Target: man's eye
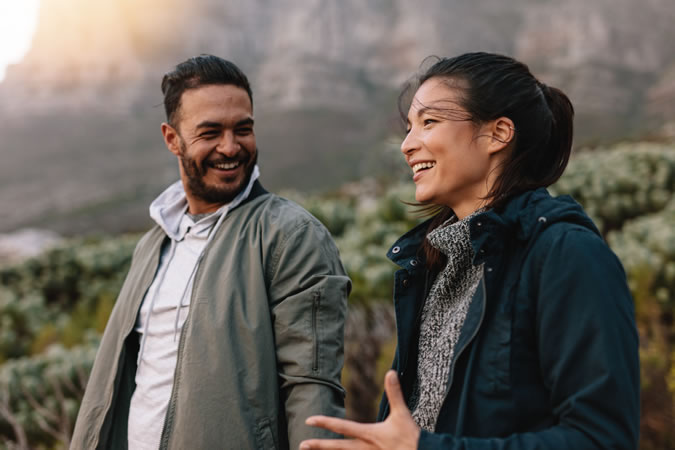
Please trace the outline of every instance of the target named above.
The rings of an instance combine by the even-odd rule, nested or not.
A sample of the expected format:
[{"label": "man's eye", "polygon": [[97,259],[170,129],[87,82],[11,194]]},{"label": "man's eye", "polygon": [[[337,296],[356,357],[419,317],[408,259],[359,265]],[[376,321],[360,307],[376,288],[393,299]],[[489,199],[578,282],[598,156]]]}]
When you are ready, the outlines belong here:
[{"label": "man's eye", "polygon": [[249,127],[243,127],[245,128],[240,128],[236,130],[236,133],[240,135],[248,135],[252,133],[253,132],[253,128]]},{"label": "man's eye", "polygon": [[217,136],[219,134],[217,131],[213,130],[208,130],[210,131],[206,131],[200,134],[200,137],[205,137],[209,138]]}]

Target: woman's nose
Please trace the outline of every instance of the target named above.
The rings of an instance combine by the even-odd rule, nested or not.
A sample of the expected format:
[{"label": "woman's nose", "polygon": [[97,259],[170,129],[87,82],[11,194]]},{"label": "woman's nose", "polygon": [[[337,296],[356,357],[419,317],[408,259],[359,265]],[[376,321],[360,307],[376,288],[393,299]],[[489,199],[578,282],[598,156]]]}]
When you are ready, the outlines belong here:
[{"label": "woman's nose", "polygon": [[419,141],[416,136],[413,130],[409,130],[406,136],[401,144],[401,150],[404,155],[408,155],[418,148],[419,144]]}]

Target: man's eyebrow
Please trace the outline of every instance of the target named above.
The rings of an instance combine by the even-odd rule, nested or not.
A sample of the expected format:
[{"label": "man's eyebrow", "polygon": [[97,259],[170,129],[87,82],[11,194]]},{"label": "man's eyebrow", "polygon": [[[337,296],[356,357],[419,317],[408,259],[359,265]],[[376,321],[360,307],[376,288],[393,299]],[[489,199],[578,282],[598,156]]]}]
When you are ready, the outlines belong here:
[{"label": "man's eyebrow", "polygon": [[236,123],[235,124],[235,129],[236,127],[245,126],[253,126],[254,124],[254,119],[250,117],[247,118],[242,120],[241,120]]},{"label": "man's eyebrow", "polygon": [[[209,121],[210,120],[205,120],[196,125],[195,129],[208,128],[223,128],[223,124],[219,122]],[[234,127],[249,126],[253,126],[254,122],[253,118],[248,117],[239,121],[234,124]]]},{"label": "man's eyebrow", "polygon": [[222,128],[222,124],[218,122],[209,121],[207,120],[208,121],[203,121],[196,125],[196,129],[203,128]]}]

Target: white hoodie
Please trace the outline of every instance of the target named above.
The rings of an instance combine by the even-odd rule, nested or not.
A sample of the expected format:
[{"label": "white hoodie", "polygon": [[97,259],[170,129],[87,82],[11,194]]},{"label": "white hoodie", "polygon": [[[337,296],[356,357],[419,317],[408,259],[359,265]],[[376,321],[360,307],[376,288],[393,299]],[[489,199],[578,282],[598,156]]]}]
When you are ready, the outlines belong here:
[{"label": "white hoodie", "polygon": [[227,213],[248,197],[255,181],[259,176],[259,169],[256,165],[248,185],[232,202],[223,206],[215,212],[195,222],[186,213],[188,205],[183,185],[180,180],[170,186],[151,203],[150,215],[171,240],[163,246],[159,266],[154,279],[144,298],[137,319],[134,331],[140,334],[140,343],[137,372],[135,377],[136,387],[131,400],[128,423],[128,443],[130,449],[155,450],[159,448],[161,436],[173,384],[180,333],[188,314],[193,280],[204,250]]}]

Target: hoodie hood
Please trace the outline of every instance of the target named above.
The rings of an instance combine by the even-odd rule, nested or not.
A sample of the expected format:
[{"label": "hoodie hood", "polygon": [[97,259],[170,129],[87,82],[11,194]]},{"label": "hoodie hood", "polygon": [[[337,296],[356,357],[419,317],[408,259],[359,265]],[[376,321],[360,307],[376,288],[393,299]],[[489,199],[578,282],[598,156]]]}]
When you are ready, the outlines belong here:
[{"label": "hoodie hood", "polygon": [[[172,240],[177,241],[181,240],[185,234],[185,230],[180,227],[181,221],[188,208],[188,204],[182,180],[178,180],[163,191],[151,204],[149,210],[150,216],[164,231]],[[249,181],[247,185],[235,198],[232,202],[224,205],[215,212],[197,223],[200,225],[211,226],[224,213],[234,208],[247,198],[250,193],[254,183],[260,175],[259,167],[256,165],[252,173]]]}]

